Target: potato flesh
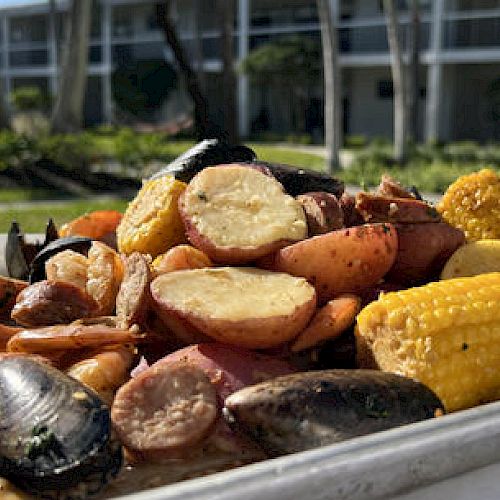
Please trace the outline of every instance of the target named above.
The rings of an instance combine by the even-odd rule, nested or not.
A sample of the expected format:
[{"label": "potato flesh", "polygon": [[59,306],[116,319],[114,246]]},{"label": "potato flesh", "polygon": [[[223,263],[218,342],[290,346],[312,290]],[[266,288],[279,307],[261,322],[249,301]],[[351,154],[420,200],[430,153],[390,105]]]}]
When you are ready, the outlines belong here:
[{"label": "potato flesh", "polygon": [[254,169],[241,166],[208,167],[197,175],[189,185],[184,195],[184,210],[198,231],[218,247],[255,247],[281,240],[301,240],[307,236],[307,226],[304,212],[300,204],[292,197],[284,193],[281,185],[274,179]]},{"label": "potato flesh", "polygon": [[310,301],[314,295],[314,288],[305,279],[293,277],[284,273],[276,273],[250,268],[209,268],[175,272],[159,276],[152,284],[152,293],[155,298],[160,297],[177,310],[201,317],[237,321],[247,318],[264,318],[290,315],[296,307]]}]

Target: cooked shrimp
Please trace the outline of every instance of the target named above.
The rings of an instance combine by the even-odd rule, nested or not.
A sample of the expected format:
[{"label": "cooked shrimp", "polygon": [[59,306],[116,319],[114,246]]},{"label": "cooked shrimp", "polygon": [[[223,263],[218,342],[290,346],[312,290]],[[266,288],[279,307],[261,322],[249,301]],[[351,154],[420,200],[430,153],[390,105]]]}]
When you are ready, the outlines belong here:
[{"label": "cooked shrimp", "polygon": [[98,393],[101,398],[108,403],[112,402],[114,393],[119,387],[127,381],[134,356],[133,350],[125,346],[119,346],[98,353],[71,366],[66,372],[67,374],[83,383]]},{"label": "cooked shrimp", "polygon": [[7,344],[7,351],[14,352],[46,353],[51,351],[88,348],[95,348],[107,346],[134,343],[143,338],[143,336],[132,329],[126,330],[114,328],[98,324],[94,325],[86,325],[77,322],[67,325],[59,325],[40,328],[22,330],[14,334]]},{"label": "cooked shrimp", "polygon": [[45,264],[45,268],[47,280],[68,282],[86,291],[88,261],[87,258],[81,254],[71,250],[64,250],[49,258]]},{"label": "cooked shrimp", "polygon": [[13,327],[2,324],[0,324],[0,350],[5,351],[8,341],[16,334],[23,329],[18,327]]},{"label": "cooked shrimp", "polygon": [[182,244],[169,249],[167,252],[156,257],[152,264],[152,270],[155,276],[174,271],[188,269],[193,269],[209,267],[213,267],[213,264],[208,256],[203,252],[190,245]]},{"label": "cooked shrimp", "polygon": [[100,210],[85,214],[73,220],[62,226],[59,232],[61,237],[74,236],[85,236],[92,239],[102,240],[102,239],[107,237],[109,233],[115,232],[118,225],[122,218],[122,214],[114,210]]},{"label": "cooked shrimp", "polygon": [[118,254],[110,247],[100,242],[94,241],[89,251],[88,256],[87,281],[86,286],[87,291],[100,306],[99,315],[107,315],[112,314],[115,308],[116,297],[123,277],[123,264]]}]

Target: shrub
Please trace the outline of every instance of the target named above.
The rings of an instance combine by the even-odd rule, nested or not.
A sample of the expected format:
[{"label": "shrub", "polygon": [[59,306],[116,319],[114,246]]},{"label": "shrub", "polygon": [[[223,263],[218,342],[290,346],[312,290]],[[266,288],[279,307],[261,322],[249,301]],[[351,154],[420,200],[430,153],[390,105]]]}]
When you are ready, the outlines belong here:
[{"label": "shrub", "polygon": [[83,133],[81,134],[59,134],[40,138],[37,144],[38,151],[41,158],[52,162],[68,170],[78,170],[87,169],[90,164],[93,150],[92,146],[92,142],[87,134]]},{"label": "shrub", "polygon": [[47,108],[49,104],[49,99],[47,95],[43,93],[39,87],[33,86],[24,86],[13,90],[10,94],[10,99],[14,107],[19,111],[26,111],[41,110]]},{"label": "shrub", "polygon": [[359,149],[367,146],[368,142],[366,137],[362,135],[350,135],[345,137],[344,144],[346,148],[355,149]]}]

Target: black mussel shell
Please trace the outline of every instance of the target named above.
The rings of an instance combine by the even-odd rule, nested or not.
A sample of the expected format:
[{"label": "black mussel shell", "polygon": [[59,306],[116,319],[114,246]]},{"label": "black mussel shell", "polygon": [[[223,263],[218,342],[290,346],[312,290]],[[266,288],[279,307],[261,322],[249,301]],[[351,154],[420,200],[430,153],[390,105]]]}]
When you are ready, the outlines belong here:
[{"label": "black mussel shell", "polygon": [[60,238],[50,243],[41,250],[34,258],[31,264],[29,276],[29,280],[30,284],[46,279],[45,264],[47,260],[56,254],[65,250],[73,250],[86,256],[91,246],[92,240],[86,237],[72,236],[70,237]]},{"label": "black mussel shell", "polygon": [[0,359],[0,420],[1,424],[0,443],[0,474],[30,493],[51,498],[53,492],[74,488],[78,485],[77,491],[85,491],[85,495],[95,492],[112,476],[118,472],[122,461],[121,447],[111,438],[111,424],[109,408],[89,389],[51,366],[27,357],[13,356]]},{"label": "black mussel shell", "polygon": [[258,161],[253,164],[268,170],[283,186],[286,192],[292,196],[297,196],[304,193],[321,191],[333,194],[339,199],[342,195],[345,187],[342,181],[324,173],[288,165]]},{"label": "black mussel shell", "polygon": [[10,277],[23,280],[27,280],[29,275],[29,267],[34,257],[42,248],[58,238],[58,231],[52,219],[49,219],[46,228],[44,242],[27,243],[18,223],[13,222],[8,233],[5,253],[5,257],[8,271]]},{"label": "black mussel shell", "polygon": [[253,161],[256,157],[255,152],[246,146],[240,145],[229,145],[217,139],[207,139],[198,143],[152,176],[152,180],[167,174],[173,175],[177,179],[184,182],[188,182],[200,171],[206,167],[225,163],[244,162]]},{"label": "black mussel shell", "polygon": [[443,413],[443,405],[437,396],[428,388],[419,382],[398,375],[372,370],[330,370],[300,373],[284,376],[242,389],[231,395],[225,400],[224,414],[230,425],[252,438],[272,457],[305,450],[427,419]]}]

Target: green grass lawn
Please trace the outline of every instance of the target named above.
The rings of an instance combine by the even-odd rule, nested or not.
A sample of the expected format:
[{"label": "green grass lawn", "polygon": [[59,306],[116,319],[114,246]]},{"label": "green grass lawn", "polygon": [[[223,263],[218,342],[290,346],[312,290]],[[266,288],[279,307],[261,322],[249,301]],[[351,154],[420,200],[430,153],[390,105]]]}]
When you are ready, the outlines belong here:
[{"label": "green grass lawn", "polygon": [[117,210],[123,212],[127,205],[127,200],[78,200],[73,202],[67,203],[58,202],[45,204],[39,203],[31,207],[7,208],[0,209],[1,214],[0,221],[0,233],[4,233],[8,231],[12,221],[17,221],[21,226],[22,231],[28,233],[32,232],[37,233],[44,232],[45,226],[49,219],[52,218],[58,227],[67,222],[85,213],[96,210],[109,209]]},{"label": "green grass lawn", "polygon": [[[48,219],[52,217],[58,226],[87,212],[100,209],[115,209],[123,212],[127,205],[128,200],[96,200],[90,201],[79,200],[72,202],[38,203],[32,206],[15,207],[11,208],[7,206],[0,208],[0,233],[7,232],[12,221],[17,220],[24,232],[43,232]],[[256,152],[259,158],[265,161],[281,163],[287,163],[306,168],[321,170],[324,166],[324,160],[317,155],[296,151],[291,148],[279,147],[267,144],[249,144]],[[0,190],[0,203],[12,203],[57,198],[57,193],[40,190],[16,189]],[[165,144],[165,154],[175,158],[195,143],[187,141],[171,142]],[[103,137],[100,146],[103,149],[109,148],[111,144]]]}]

